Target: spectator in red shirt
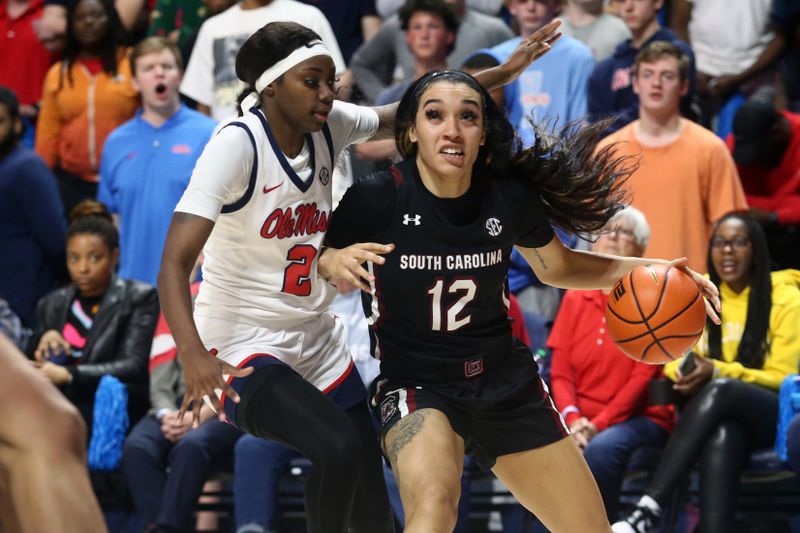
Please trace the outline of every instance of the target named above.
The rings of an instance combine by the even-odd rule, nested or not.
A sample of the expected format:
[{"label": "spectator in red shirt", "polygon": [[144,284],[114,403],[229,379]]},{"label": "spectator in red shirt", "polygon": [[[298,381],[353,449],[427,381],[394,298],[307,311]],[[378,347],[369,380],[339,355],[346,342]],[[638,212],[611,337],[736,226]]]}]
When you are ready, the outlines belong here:
[{"label": "spectator in red shirt", "polygon": [[[20,113],[28,128],[36,123],[37,107],[42,97],[42,88],[46,73],[57,57],[54,53],[46,49],[37,36],[36,29],[41,20],[44,8],[44,0],[0,0],[0,85],[6,86],[13,90],[19,99]],[[31,141],[27,146],[32,148],[32,132],[28,137]]]},{"label": "spectator in red shirt", "polygon": [[[604,313],[608,293],[599,290],[589,291],[567,290],[547,342],[552,352],[552,388],[556,405],[569,426],[574,440],[584,451],[584,455],[601,491],[609,518],[613,521],[617,518],[619,494],[629,459],[636,449],[643,446],[664,446],[673,422],[673,412],[669,406],[647,406],[647,383],[661,376],[661,367],[638,363],[624,355],[614,343],[606,330]],[[644,215],[634,207],[628,207],[610,220],[608,233],[601,234],[592,246],[592,251],[625,256],[642,257],[651,232]]]},{"label": "spectator in red shirt", "polygon": [[762,223],[766,232],[771,256],[780,269],[791,268],[800,268],[800,114],[784,111],[780,112],[769,102],[746,102],[738,111],[734,120],[733,133],[727,140],[733,153],[752,217]]}]

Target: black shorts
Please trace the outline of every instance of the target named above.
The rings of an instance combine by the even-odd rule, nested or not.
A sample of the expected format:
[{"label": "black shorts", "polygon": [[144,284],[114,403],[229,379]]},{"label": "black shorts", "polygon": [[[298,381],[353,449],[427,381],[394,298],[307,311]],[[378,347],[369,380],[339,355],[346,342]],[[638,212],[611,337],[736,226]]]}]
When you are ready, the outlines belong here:
[{"label": "black shorts", "polygon": [[391,427],[404,417],[417,410],[428,408],[436,409],[446,415],[452,427],[465,441],[466,452],[474,457],[485,470],[490,470],[498,456],[542,447],[562,439],[569,434],[567,426],[555,406],[544,383],[538,373],[538,368],[529,349],[521,343],[516,342],[506,359],[485,374],[472,379],[441,383],[414,384],[406,380],[398,381],[381,375],[374,382],[370,405],[381,424],[381,442]]}]

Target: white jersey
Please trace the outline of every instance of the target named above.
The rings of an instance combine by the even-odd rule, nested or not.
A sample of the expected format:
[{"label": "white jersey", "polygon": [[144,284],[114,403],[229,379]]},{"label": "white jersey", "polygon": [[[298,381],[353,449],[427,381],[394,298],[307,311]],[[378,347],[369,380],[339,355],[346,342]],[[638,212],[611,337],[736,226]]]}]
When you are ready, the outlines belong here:
[{"label": "white jersey", "polygon": [[195,316],[222,320],[276,330],[312,319],[328,308],[336,292],[317,272],[317,260],[332,211],[331,178],[334,166],[342,149],[348,145],[369,138],[378,128],[378,116],[372,109],[335,101],[328,121],[320,132],[306,135],[304,147],[295,159],[288,159],[280,149],[263,114],[256,109],[226,126],[209,143],[199,159],[188,187],[175,210],[196,215],[216,222],[204,249],[203,279],[195,306]]}]

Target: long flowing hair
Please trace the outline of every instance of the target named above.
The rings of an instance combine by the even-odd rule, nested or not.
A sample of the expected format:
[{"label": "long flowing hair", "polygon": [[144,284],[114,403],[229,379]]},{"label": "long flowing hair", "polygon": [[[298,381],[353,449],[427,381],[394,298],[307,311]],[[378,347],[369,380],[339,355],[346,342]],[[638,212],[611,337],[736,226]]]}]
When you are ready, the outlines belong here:
[{"label": "long flowing hair", "polygon": [[627,178],[638,167],[638,158],[630,156],[618,156],[615,145],[610,145],[596,151],[596,147],[609,123],[601,122],[586,126],[573,122],[556,131],[548,124],[532,123],[536,139],[532,146],[524,147],[502,109],[494,103],[487,91],[470,75],[460,71],[447,70],[429,72],[414,82],[401,99],[395,120],[395,139],[400,154],[408,160],[417,156],[417,145],[409,140],[409,131],[414,125],[421,98],[426,89],[436,83],[466,84],[481,95],[484,119],[485,143],[480,147],[474,167],[474,176],[490,176],[495,179],[515,179],[530,181],[537,187],[544,205],[545,213],[551,223],[567,231],[579,234],[588,234],[600,231],[616,213],[628,204],[628,195],[624,186]]},{"label": "long flowing hair", "polygon": [[[750,290],[744,331],[738,347],[736,359],[746,367],[758,369],[762,368],[768,348],[768,333],[772,299],[771,260],[764,231],[759,223],[744,213],[729,213],[716,222],[713,229],[712,237],[723,222],[733,219],[741,221],[745,225],[752,247]],[[712,358],[722,360],[721,326],[708,319],[706,325],[708,333],[709,353]],[[719,286],[721,279],[713,264],[710,247],[709,246],[707,264],[710,280]]]},{"label": "long flowing hair", "polygon": [[[106,34],[100,44],[100,59],[104,71],[112,76],[117,75],[117,66],[122,47],[127,39],[127,34],[121,22],[112,0],[97,0],[102,6],[106,14],[108,22]],[[74,34],[73,27],[76,9],[82,0],[77,0],[69,8],[67,14],[67,26],[64,50],[62,58],[58,89],[62,90],[65,75],[71,87],[74,83],[72,76],[71,67],[76,61],[81,51],[81,46]]]}]

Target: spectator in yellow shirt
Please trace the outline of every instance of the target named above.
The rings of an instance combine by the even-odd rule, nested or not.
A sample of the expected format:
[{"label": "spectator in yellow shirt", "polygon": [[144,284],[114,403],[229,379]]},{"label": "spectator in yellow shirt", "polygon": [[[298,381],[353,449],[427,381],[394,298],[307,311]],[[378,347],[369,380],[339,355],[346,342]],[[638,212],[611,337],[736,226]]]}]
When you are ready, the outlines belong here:
[{"label": "spectator in yellow shirt", "polygon": [[800,353],[800,272],[795,270],[770,272],[771,262],[763,229],[758,222],[744,214],[733,213],[722,217],[713,229],[708,260],[709,278],[720,286],[721,323],[718,327],[709,321],[703,336],[694,353],[695,368],[691,371],[679,361],[666,365],[665,374],[675,382],[673,388],[688,398],[649,486],[631,514],[612,526],[613,532],[642,533],[650,529],[660,514],[662,505],[699,458],[701,481],[700,532],[733,532],[740,471],[749,451],[773,445],[778,412],[778,389],[784,377],[797,370]]}]

